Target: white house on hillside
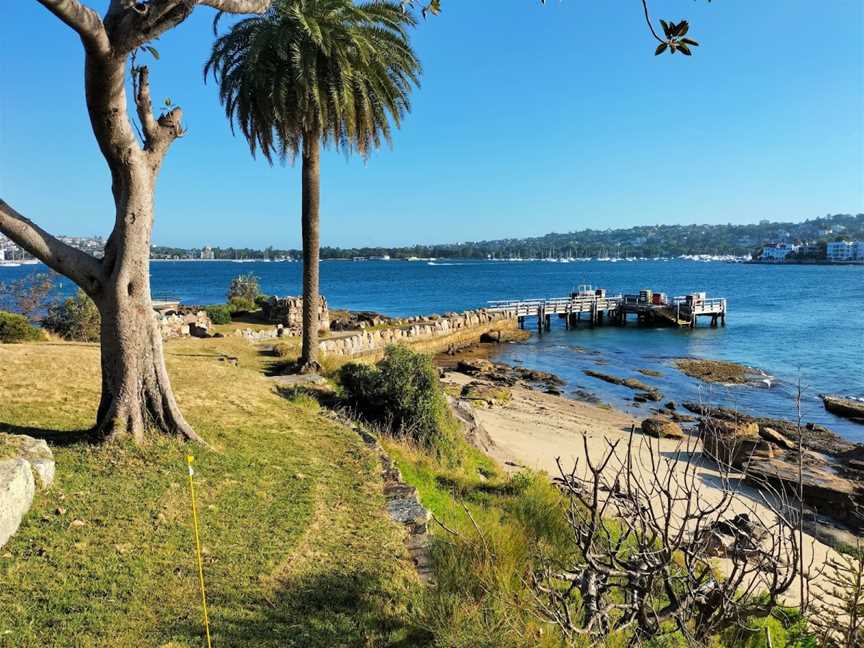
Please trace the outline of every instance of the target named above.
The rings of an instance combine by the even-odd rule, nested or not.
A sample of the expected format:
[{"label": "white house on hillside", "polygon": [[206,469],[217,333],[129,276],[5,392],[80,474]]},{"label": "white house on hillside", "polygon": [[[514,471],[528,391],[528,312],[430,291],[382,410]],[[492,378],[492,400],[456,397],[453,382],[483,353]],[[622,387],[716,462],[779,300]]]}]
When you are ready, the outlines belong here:
[{"label": "white house on hillside", "polygon": [[847,262],[855,259],[855,243],[848,241],[835,241],[827,243],[826,250],[826,257],[829,262]]},{"label": "white house on hillside", "polygon": [[798,250],[800,246],[788,243],[776,243],[778,244],[768,245],[763,248],[759,256],[760,260],[768,262],[783,262],[788,255]]}]

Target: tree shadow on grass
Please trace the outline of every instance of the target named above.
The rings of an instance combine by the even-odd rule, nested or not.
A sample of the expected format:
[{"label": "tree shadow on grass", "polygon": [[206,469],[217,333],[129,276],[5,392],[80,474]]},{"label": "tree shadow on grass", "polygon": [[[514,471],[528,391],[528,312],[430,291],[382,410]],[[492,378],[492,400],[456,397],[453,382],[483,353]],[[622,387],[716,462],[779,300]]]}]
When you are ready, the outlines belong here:
[{"label": "tree shadow on grass", "polygon": [[[433,636],[412,621],[406,608],[405,593],[395,594],[399,589],[384,582],[381,576],[365,571],[346,570],[312,574],[285,581],[272,599],[261,600],[252,606],[242,595],[229,594],[221,600],[217,592],[207,597],[211,607],[210,622],[214,645],[257,648],[323,648],[363,646],[386,646],[390,648],[421,648],[432,645]],[[202,636],[202,627],[191,617],[181,628],[170,628],[170,635],[178,633],[194,641]],[[240,614],[235,605],[244,607]]]},{"label": "tree shadow on grass", "polygon": [[95,444],[98,440],[92,429],[66,430],[59,430],[17,425],[0,421],[0,433],[4,433],[16,435],[26,435],[38,439],[43,439],[51,445],[60,446],[68,446],[80,444]]}]

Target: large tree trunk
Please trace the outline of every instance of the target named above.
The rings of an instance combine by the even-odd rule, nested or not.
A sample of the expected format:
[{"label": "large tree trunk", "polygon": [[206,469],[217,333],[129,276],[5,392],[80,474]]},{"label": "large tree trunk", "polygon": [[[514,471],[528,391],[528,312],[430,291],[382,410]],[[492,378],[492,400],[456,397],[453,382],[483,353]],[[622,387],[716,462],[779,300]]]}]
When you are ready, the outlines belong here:
[{"label": "large tree trunk", "polygon": [[149,255],[153,206],[154,179],[151,169],[139,162],[130,161],[123,186],[132,188],[118,192],[117,227],[106,245],[105,264],[106,280],[103,289],[94,295],[101,317],[101,333],[102,397],[97,415],[96,430],[101,437],[113,438],[129,435],[140,442],[148,429],[192,439],[199,440],[181,414],[171,387],[164,361],[161,334],[151,302],[149,272]]},{"label": "large tree trunk", "polygon": [[125,57],[87,58],[87,100],[93,129],[111,171],[116,223],[106,245],[99,288],[91,293],[101,315],[101,347],[102,393],[95,430],[100,437],[108,439],[129,436],[140,442],[148,430],[199,440],[180,413],[165,366],[161,339],[150,297],[149,263],[156,180],[169,143],[182,134],[180,110],[176,109],[157,119],[152,114],[147,68],[139,68],[134,79],[137,90],[134,98],[145,138],[144,147],[139,147],[126,114],[125,77]]},{"label": "large tree trunk", "polygon": [[144,3],[111,0],[104,18],[78,0],[39,0],[47,9],[79,35],[85,52],[85,95],[92,131],[110,170],[116,211],[115,222],[102,261],[59,241],[0,199],[0,230],[25,249],[80,286],[97,303],[101,316],[102,395],[95,430],[106,439],[130,435],[140,442],[147,429],[198,440],[179,411],[165,367],[161,340],[150,298],[149,259],[155,185],[160,166],[172,142],[183,134],[181,109],[175,108],[157,116],[153,111],[147,66],[132,67],[133,100],[139,121],[138,140],[129,117],[126,91],[128,58],[142,46],[183,22],[199,4],[230,13],[265,12],[271,0],[162,0]]},{"label": "large tree trunk", "polygon": [[319,248],[320,244],[319,227],[320,179],[320,143],[318,137],[309,137],[304,139],[302,166],[302,233],[303,255],[303,318],[302,347],[300,363],[302,372],[316,371],[321,368],[318,362],[320,321],[319,320]]}]

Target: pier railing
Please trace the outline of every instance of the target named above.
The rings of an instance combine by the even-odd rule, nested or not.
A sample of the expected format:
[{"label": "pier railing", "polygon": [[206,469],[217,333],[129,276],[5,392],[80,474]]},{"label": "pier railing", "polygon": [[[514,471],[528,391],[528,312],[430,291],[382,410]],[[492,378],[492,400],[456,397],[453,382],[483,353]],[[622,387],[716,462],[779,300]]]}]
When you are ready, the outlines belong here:
[{"label": "pier railing", "polygon": [[519,319],[521,325],[526,317],[536,317],[539,325],[549,327],[549,316],[556,315],[563,317],[567,326],[582,319],[582,315],[587,314],[592,325],[603,322],[604,317],[625,326],[628,315],[635,315],[640,322],[651,324],[659,320],[681,327],[695,327],[697,318],[701,316],[710,316],[712,327],[720,323],[725,326],[727,303],[725,298],[702,298],[698,295],[681,296],[656,302],[650,296],[631,294],[608,296],[601,294],[574,294],[568,297],[552,298],[490,301],[487,310],[493,312],[506,313]]}]

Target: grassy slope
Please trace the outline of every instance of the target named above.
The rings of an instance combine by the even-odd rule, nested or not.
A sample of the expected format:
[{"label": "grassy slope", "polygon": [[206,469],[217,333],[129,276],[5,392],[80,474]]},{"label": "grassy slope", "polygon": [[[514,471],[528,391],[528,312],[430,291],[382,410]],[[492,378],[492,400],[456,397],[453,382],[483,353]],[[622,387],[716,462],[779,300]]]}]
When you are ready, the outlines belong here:
[{"label": "grassy slope", "polygon": [[[319,415],[306,401],[296,404],[281,398],[261,372],[266,360],[246,341],[230,338],[219,340],[176,340],[167,345],[168,364],[184,413],[214,449],[206,450],[169,440],[153,441],[144,448],[52,443],[59,475],[51,491],[39,494],[19,533],[0,552],[0,646],[202,646],[201,615],[195,568],[185,454],[195,453],[211,625],[216,646],[313,646],[416,645],[405,609],[417,585],[402,544],[402,531],[385,516],[377,461],[352,432]],[[98,402],[99,355],[94,345],[49,343],[0,346],[0,432],[36,432],[62,442],[90,425]],[[239,369],[216,360],[219,353],[240,357]]]}]

